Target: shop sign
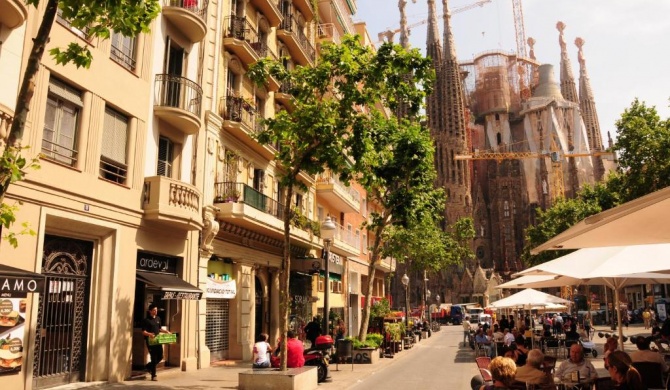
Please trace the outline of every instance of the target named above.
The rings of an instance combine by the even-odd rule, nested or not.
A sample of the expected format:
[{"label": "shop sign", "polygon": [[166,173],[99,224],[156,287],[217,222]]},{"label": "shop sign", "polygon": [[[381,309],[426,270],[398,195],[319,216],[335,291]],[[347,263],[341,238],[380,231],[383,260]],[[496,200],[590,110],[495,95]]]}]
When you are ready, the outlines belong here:
[{"label": "shop sign", "polygon": [[137,251],[136,270],[168,273],[176,274],[177,264],[180,258],[172,256],[161,255],[142,251]]},{"label": "shop sign", "polygon": [[13,277],[0,277],[0,297],[5,298],[25,298],[28,293],[37,293],[43,291],[44,282],[44,278]]},{"label": "shop sign", "polygon": [[174,299],[187,300],[200,300],[201,296],[202,296],[202,292],[195,292],[173,291],[163,291],[163,296],[160,298],[163,300],[170,300]]},{"label": "shop sign", "polygon": [[[342,257],[336,254],[331,252],[327,252],[329,261],[329,273],[342,274],[344,269],[343,265],[343,261]],[[322,259],[325,259],[325,255],[326,251],[324,250],[322,253]]]},{"label": "shop sign", "polygon": [[235,280],[224,281],[220,280],[216,280],[211,278],[207,278],[206,289],[206,298],[223,299],[231,299],[235,298],[236,294],[236,284]]}]

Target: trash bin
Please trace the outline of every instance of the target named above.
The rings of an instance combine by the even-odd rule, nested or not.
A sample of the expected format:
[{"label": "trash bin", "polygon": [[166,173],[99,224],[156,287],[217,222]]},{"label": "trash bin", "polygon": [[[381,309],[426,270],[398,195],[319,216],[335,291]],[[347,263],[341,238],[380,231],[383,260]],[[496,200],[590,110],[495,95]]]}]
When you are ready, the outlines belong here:
[{"label": "trash bin", "polygon": [[[339,365],[339,362],[344,359],[345,364],[347,361],[347,359],[351,359],[352,369],[353,371],[353,341],[345,339],[340,339],[336,341],[337,364]],[[339,366],[338,368],[339,371]]]}]

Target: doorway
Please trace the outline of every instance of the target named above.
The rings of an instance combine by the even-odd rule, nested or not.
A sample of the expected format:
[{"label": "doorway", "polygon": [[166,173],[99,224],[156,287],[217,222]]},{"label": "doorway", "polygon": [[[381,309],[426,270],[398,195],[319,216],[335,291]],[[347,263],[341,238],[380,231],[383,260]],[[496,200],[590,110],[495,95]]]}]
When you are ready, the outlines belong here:
[{"label": "doorway", "polygon": [[42,388],[82,381],[85,379],[87,332],[89,315],[90,271],[92,266],[93,242],[45,234],[42,264],[42,272],[46,277],[46,292],[39,295],[39,299],[35,340],[33,374],[33,388]]}]

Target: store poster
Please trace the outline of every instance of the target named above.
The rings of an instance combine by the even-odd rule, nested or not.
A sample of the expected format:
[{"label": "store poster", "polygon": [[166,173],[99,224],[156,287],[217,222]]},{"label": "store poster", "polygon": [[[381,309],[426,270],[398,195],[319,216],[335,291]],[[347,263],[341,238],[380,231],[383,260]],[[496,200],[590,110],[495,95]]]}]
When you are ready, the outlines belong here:
[{"label": "store poster", "polygon": [[23,344],[25,330],[26,302],[26,298],[4,298],[0,300],[0,375],[17,374],[21,371],[22,361],[24,349]]}]

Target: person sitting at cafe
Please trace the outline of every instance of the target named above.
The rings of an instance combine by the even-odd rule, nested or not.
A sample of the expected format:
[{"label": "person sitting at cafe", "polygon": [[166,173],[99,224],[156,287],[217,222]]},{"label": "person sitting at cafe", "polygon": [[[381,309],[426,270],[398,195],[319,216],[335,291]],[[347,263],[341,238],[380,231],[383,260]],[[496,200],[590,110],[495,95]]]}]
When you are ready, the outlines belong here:
[{"label": "person sitting at cafe", "polygon": [[646,388],[642,381],[640,374],[632,365],[633,362],[630,356],[624,351],[613,351],[608,358],[609,363],[606,367],[612,379],[617,385],[617,390],[645,390]]},{"label": "person sitting at cafe", "polygon": [[526,364],[526,362],[529,350],[525,347],[525,340],[522,335],[518,334],[516,338],[514,343],[510,346],[515,346],[516,352],[516,357],[515,362],[518,366],[522,366]]},{"label": "person sitting at cafe", "polygon": [[516,365],[512,359],[499,356],[493,359],[490,364],[489,367],[493,381],[493,385],[482,385],[479,390],[509,389],[513,382],[514,382],[517,369]]},{"label": "person sitting at cafe", "polygon": [[531,349],[528,353],[525,365],[517,368],[515,379],[518,381],[534,385],[551,385],[554,383],[551,375],[543,370],[542,367],[544,359],[544,354],[538,349]]},{"label": "person sitting at cafe", "polygon": [[496,324],[495,326],[494,324],[493,335],[493,340],[496,342],[502,342],[504,337],[504,333],[502,332],[500,327]]},{"label": "person sitting at cafe", "polygon": [[638,336],[635,341],[638,351],[633,352],[629,355],[633,362],[651,362],[660,364],[661,368],[664,373],[668,373],[668,365],[666,364],[664,356],[658,352],[652,351],[650,349],[650,345],[651,339],[643,336]]},{"label": "person sitting at cafe", "polygon": [[509,346],[515,339],[514,335],[513,335],[507,327],[506,329],[505,327],[504,332],[503,342],[505,346]]},{"label": "person sitting at cafe", "polygon": [[488,338],[484,332],[483,328],[479,328],[475,336],[475,341],[479,347],[480,348],[484,349],[486,352],[486,356],[493,357],[493,352],[492,343],[490,339]]},{"label": "person sitting at cafe", "polygon": [[303,343],[297,339],[294,331],[289,330],[287,334],[287,368],[296,368],[303,367],[305,363],[304,354],[304,350]]},{"label": "person sitting at cafe", "polygon": [[591,381],[597,379],[598,375],[596,370],[592,363],[585,359],[583,346],[579,344],[573,344],[570,348],[569,359],[562,362],[556,370],[555,375],[560,380],[570,380],[572,373],[578,373],[577,376],[580,381]]}]

